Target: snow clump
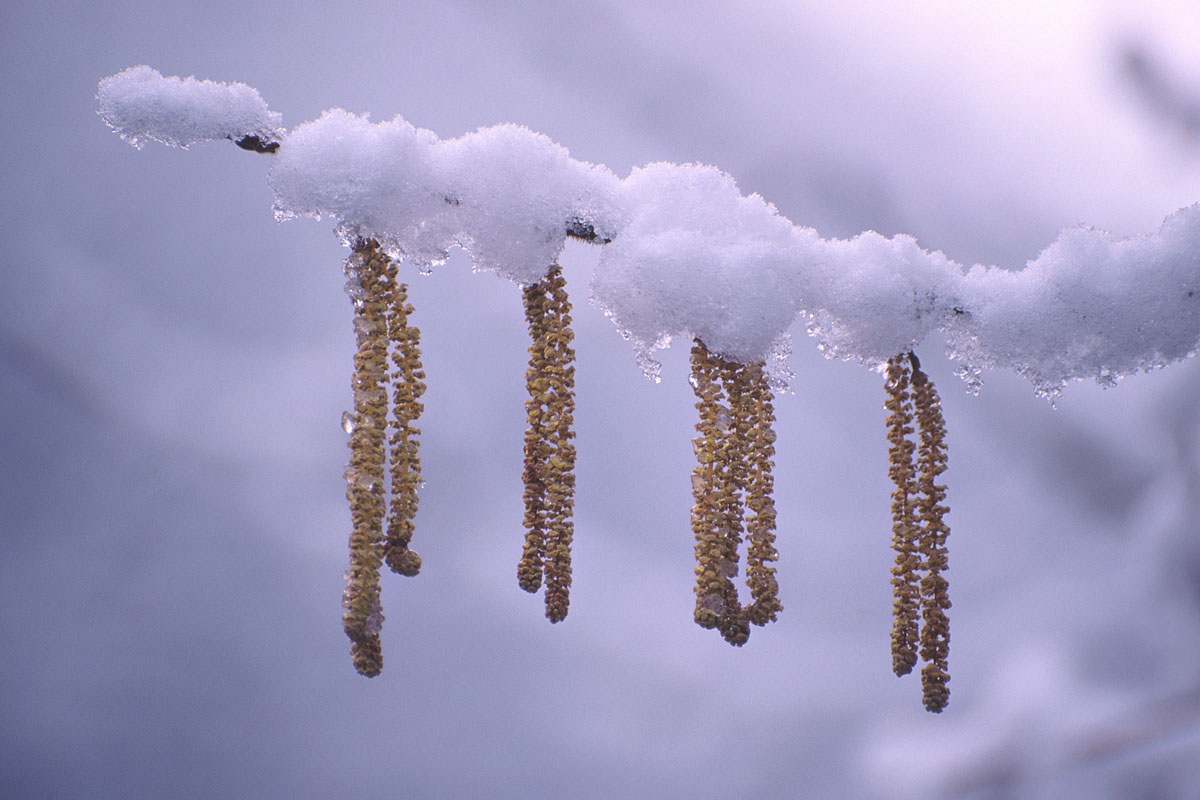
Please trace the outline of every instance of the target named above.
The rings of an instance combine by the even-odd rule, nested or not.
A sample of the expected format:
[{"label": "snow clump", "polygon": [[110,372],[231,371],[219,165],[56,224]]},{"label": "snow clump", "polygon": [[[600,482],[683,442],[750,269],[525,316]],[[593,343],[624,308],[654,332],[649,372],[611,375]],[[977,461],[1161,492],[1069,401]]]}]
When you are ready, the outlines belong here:
[{"label": "snow clump", "polygon": [[492,270],[522,285],[536,283],[559,258],[571,223],[585,223],[602,239],[615,236],[619,215],[613,201],[618,180],[609,170],[571,159],[567,150],[543,135],[510,123],[486,128],[447,141],[398,117],[388,122],[372,123],[367,118],[336,108],[293,130],[277,153],[271,179],[279,219],[305,216],[333,218],[342,239],[376,238],[393,257],[403,257],[424,271],[446,260],[450,247],[461,246],[469,253],[477,269]]},{"label": "snow clump", "polygon": [[190,77],[165,77],[149,66],[142,65],[132,67],[102,80],[98,89],[99,113],[107,124],[127,142],[140,149],[148,140],[182,148],[201,141],[255,137],[264,143],[277,141],[282,135],[282,115],[270,110],[258,91],[241,83],[222,83]]},{"label": "snow clump", "polygon": [[620,200],[629,210],[629,221],[604,249],[592,280],[592,296],[637,348],[640,361],[653,372],[652,351],[665,347],[675,338],[701,339],[712,352],[736,361],[761,361],[782,342],[796,316],[795,289],[797,274],[794,252],[798,229],[760,196],[743,197],[732,177],[709,165],[656,163],[635,170],[621,183]]}]

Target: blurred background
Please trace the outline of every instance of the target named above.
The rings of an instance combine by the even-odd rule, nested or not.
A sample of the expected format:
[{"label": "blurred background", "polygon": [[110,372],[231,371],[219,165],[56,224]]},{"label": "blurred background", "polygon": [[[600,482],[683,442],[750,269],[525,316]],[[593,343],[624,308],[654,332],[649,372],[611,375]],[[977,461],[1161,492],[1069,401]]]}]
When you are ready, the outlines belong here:
[{"label": "blurred background", "polygon": [[410,276],[428,375],[422,453],[425,481],[414,546],[425,559],[419,578],[384,577],[384,675],[371,681],[353,673],[339,619],[349,521],[342,480],[353,336],[338,243],[327,222],[273,220],[267,158],[221,143],[134,151],[95,116],[96,82],[131,65],[255,86],[291,127],[332,106],[410,121],[448,138],[497,121],[518,121],[619,173],[653,160],[712,162],[824,237],[905,233],[961,262],[1020,268],[1066,226],[1085,223],[1126,235],[1154,232],[1165,215],[1200,200],[1200,6],[1182,2],[596,2],[158,3],[49,1],[0,9],[2,238],[0,252],[0,795],[16,798],[642,797],[1195,798],[1200,787],[1200,364],[1192,359],[1109,389],[1071,384],[1053,408],[1011,373],[985,373],[981,395],[969,396],[932,340],[917,351],[940,389],[950,432],[951,706],[938,717],[921,709],[919,679],[890,674],[890,525],[882,378],[861,365],[825,360],[797,328],[791,393],[777,399],[782,618],[737,650],[692,624],[690,493],[692,406],[685,345],[666,350],[661,384],[644,379],[626,342],[586,297],[597,250],[572,241],[562,262],[576,304],[579,468],[571,616],[552,628],[537,598],[517,589],[526,336],[518,288],[455,257],[431,277]]}]

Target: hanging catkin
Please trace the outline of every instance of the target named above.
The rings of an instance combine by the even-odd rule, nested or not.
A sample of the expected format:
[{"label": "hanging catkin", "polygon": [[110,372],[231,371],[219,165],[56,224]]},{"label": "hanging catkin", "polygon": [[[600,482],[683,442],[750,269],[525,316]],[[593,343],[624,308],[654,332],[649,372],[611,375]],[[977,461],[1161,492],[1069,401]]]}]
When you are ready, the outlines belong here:
[{"label": "hanging catkin", "polygon": [[544,584],[546,617],[556,623],[566,617],[569,605],[575,481],[574,410],[574,354],[569,301],[561,268],[555,263],[541,281],[524,289],[523,297],[530,338],[530,358],[526,376],[528,396],[526,401],[527,421],[524,449],[525,540],[518,568],[518,584],[527,591],[536,592]]}]

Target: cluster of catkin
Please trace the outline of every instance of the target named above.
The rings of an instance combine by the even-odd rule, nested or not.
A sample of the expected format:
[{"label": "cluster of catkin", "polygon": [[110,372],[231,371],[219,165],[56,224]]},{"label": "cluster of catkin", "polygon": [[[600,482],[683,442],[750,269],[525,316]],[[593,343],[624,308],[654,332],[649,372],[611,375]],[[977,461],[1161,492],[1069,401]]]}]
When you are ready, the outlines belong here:
[{"label": "cluster of catkin", "polygon": [[571,581],[571,552],[575,482],[574,409],[574,354],[569,301],[561,268],[554,264],[542,280],[523,289],[524,308],[531,341],[526,379],[528,394],[526,402],[527,426],[524,443],[524,545],[518,568],[518,583],[523,590],[533,593],[545,585],[545,613],[550,622],[559,622],[567,616]]},{"label": "cluster of catkin", "polygon": [[[417,575],[422,560],[410,547],[420,488],[419,427],[425,375],[420,362],[419,329],[408,324],[413,310],[394,263],[373,239],[358,242],[346,262],[347,290],[353,302],[357,348],[354,360],[354,410],[344,416],[351,454],[345,477],[353,524],[343,621],[356,671],[374,677],[382,670],[380,572],[383,563],[401,575]],[[743,364],[716,356],[697,338],[691,352],[691,380],[697,400],[692,526],[695,537],[695,621],[737,647],[748,641],[751,625],[766,625],[782,611],[774,565],[778,558],[772,472],[775,440],[773,398],[763,362]],[[945,427],[937,392],[911,352],[889,359],[886,371],[890,476],[896,487],[892,495],[894,622],[891,635],[893,668],[898,676],[909,673],[921,658],[924,707],[940,713],[948,703],[947,537],[945,487],[935,481],[946,468]],[[566,618],[569,604],[575,480],[574,357],[571,308],[560,266],[553,265],[542,280],[522,290],[530,338],[524,450],[524,545],[518,568],[518,585],[530,593],[544,588],[546,616],[554,623]],[[744,542],[747,603],[742,605],[737,584]]]},{"label": "cluster of catkin", "polygon": [[[896,487],[892,495],[893,545],[895,553],[892,575],[894,620],[891,635],[892,668],[898,676],[910,673],[919,657],[926,663],[921,672],[924,704],[929,711],[941,712],[949,702],[948,671],[949,627],[946,611],[951,607],[946,579],[948,526],[944,523],[946,489],[935,481],[946,468],[945,425],[937,392],[913,353],[905,353],[888,359],[885,378],[890,476]],[[909,438],[914,432],[915,421],[917,442]]]},{"label": "cluster of catkin", "polygon": [[[406,286],[397,282],[397,267],[373,239],[358,241],[346,262],[347,290],[353,303],[356,344],[353,381],[354,409],[342,417],[352,455],[346,469],[347,495],[351,510],[350,563],[343,600],[343,627],[351,642],[351,656],[356,670],[369,678],[381,673],[383,659],[380,638],[383,616],[380,598],[380,567],[385,561],[394,572],[409,576],[418,574],[422,559],[409,548],[420,482],[419,429],[413,424],[424,410],[419,400],[425,389],[419,346],[419,330],[407,323],[414,308],[408,303]],[[390,420],[388,386],[394,386],[390,404]],[[390,493],[384,482],[390,470]],[[389,494],[391,506],[384,525]]]},{"label": "cluster of catkin", "polygon": [[[763,363],[740,364],[715,355],[697,338],[691,352],[691,380],[697,400],[699,436],[692,440],[698,463],[692,474],[693,499],[692,526],[695,537],[696,573],[694,619],[701,627],[716,629],[731,645],[740,646],[748,640],[751,624],[762,626],[775,619],[782,609],[773,563],[779,558],[775,543],[775,511],[773,499],[774,416],[771,391]],[[746,579],[751,601],[743,607],[734,580],[739,571],[740,547],[746,539]]]}]

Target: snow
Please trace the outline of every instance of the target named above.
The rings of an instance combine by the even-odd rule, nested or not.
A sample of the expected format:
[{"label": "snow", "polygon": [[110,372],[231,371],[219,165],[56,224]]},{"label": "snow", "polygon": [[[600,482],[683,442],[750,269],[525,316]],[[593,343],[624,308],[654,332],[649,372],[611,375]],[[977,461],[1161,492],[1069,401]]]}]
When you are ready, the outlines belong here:
[{"label": "snow", "polygon": [[1159,367],[1195,353],[1200,339],[1200,206],[1192,206],[1168,216],[1157,233],[1117,241],[1105,231],[1079,227],[1065,231],[1020,273],[976,266],[967,275],[963,285],[963,306],[967,310],[947,332],[954,358],[975,367],[1009,367],[1030,380],[1043,393],[1053,396],[1070,379],[1093,378],[1103,385],[1111,385],[1122,376]]},{"label": "snow", "polygon": [[1200,341],[1200,205],[1169,216],[1157,233],[1121,240],[1093,228],[1067,229],[1021,271],[977,265],[969,269],[905,236],[886,237],[870,231],[848,240],[822,238],[814,229],[795,225],[759,195],[744,196],[731,176],[710,165],[654,163],[634,170],[622,181],[605,167],[576,160],[551,139],[518,125],[502,124],[446,141],[397,117],[382,124],[337,108],[285,134],[256,91],[243,85],[163,77],[148,67],[134,67],[100,82],[100,112],[111,127],[137,147],[148,139],[184,147],[196,141],[252,135],[279,143],[271,175],[277,216],[330,218],[344,241],[376,237],[389,253],[427,271],[447,258],[450,247],[463,247],[478,267],[525,285],[536,282],[559,257],[569,231],[588,226],[605,246],[590,287],[593,299],[632,342],[642,364],[653,374],[653,352],[679,339],[701,338],[710,349],[732,360],[779,362],[799,321],[826,355],[875,367],[937,333],[973,389],[984,368],[1009,368],[1029,379],[1040,394],[1053,398],[1070,379],[1092,378],[1103,384],[1195,354]]},{"label": "snow", "polygon": [[743,197],[732,177],[710,166],[657,163],[635,170],[621,184],[620,198],[631,219],[604,249],[592,281],[592,296],[636,346],[640,357],[648,363],[652,350],[668,345],[671,339],[700,337],[713,352],[738,361],[763,360],[783,339],[796,316],[795,289],[800,276],[792,257],[799,231],[760,196]]},{"label": "snow", "polygon": [[333,218],[343,239],[349,242],[361,237],[377,238],[389,253],[427,270],[446,260],[450,247],[461,246],[471,255],[477,269],[492,270],[520,284],[536,283],[559,258],[571,220],[587,221],[602,235],[615,235],[613,196],[618,180],[610,171],[571,159],[566,149],[527,128],[509,124],[487,128],[447,141],[398,117],[383,123],[371,123],[368,117],[333,108],[314,121],[298,126],[279,149],[271,175],[277,217],[284,219],[305,216]]},{"label": "snow", "polygon": [[424,269],[446,259],[448,249],[455,244],[453,211],[432,154],[439,139],[432,132],[416,128],[400,118],[373,125],[367,117],[333,108],[314,121],[300,125],[288,134],[275,156],[270,179],[275,193],[275,213],[280,220],[299,216],[328,217],[335,221],[340,236],[350,242],[359,237],[376,237],[394,254],[406,256]]},{"label": "snow", "polygon": [[462,243],[478,269],[492,270],[521,284],[537,283],[562,252],[568,226],[573,220],[588,223],[605,239],[616,235],[619,213],[613,202],[618,180],[610,170],[571,159],[567,150],[545,136],[518,125],[506,124],[486,128],[446,142],[437,150],[461,224]]},{"label": "snow", "polygon": [[270,111],[258,91],[241,83],[221,83],[193,78],[165,77],[147,65],[132,67],[102,80],[98,89],[99,113],[107,124],[125,140],[140,149],[147,140],[184,148],[197,142],[229,138],[236,140],[252,135],[263,142],[275,141],[281,136],[282,115]]}]

